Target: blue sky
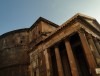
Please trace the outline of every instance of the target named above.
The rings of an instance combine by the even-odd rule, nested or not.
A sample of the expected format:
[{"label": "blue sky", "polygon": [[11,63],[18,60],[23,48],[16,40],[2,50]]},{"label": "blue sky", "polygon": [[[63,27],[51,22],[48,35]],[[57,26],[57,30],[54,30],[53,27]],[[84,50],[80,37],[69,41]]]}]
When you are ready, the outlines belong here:
[{"label": "blue sky", "polygon": [[40,16],[45,18],[55,23],[60,25],[70,18],[74,15],[79,12],[93,17],[97,19],[99,23],[100,21],[100,0],[0,0],[0,35],[6,32],[11,31],[17,29],[26,28],[31,26]]}]

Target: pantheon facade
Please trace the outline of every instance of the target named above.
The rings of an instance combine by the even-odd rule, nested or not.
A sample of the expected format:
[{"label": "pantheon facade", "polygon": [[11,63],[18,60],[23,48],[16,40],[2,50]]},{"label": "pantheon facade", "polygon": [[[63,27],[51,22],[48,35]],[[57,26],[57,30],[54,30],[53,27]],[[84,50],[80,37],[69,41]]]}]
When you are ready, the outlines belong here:
[{"label": "pantheon facade", "polygon": [[46,19],[41,17],[29,28],[20,29],[8,32],[0,36],[0,76],[100,76],[99,73],[100,75],[100,25],[95,18],[90,17],[79,13],[78,13],[71,18],[61,25],[58,25]]}]

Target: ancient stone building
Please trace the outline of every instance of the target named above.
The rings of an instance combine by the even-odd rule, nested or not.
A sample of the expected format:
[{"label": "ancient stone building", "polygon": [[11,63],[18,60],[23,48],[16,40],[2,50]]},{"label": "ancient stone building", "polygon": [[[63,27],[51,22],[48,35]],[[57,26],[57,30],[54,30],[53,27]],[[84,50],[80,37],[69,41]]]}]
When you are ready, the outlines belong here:
[{"label": "ancient stone building", "polygon": [[78,13],[70,19],[60,26],[52,22],[40,17],[30,28],[22,29],[9,32],[4,34],[0,36],[0,76],[99,76],[99,75],[96,71],[97,68],[100,68],[100,26],[98,22],[94,18],[81,14]]}]

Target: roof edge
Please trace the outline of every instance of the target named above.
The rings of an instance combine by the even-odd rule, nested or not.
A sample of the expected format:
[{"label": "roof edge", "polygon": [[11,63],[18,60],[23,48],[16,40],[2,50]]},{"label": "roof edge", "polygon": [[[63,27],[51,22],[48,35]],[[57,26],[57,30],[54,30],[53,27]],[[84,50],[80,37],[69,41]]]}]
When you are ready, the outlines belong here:
[{"label": "roof edge", "polygon": [[28,31],[30,29],[28,28],[23,28],[21,29],[13,30],[5,33],[1,35],[0,34],[0,38],[5,38],[3,37],[7,36],[11,34],[18,33],[24,31]]},{"label": "roof edge", "polygon": [[60,26],[56,24],[42,17],[39,17],[35,22],[29,29],[31,30],[32,29],[36,26],[38,25],[35,25],[41,21],[45,22],[51,25],[52,26],[56,27],[56,28]]}]

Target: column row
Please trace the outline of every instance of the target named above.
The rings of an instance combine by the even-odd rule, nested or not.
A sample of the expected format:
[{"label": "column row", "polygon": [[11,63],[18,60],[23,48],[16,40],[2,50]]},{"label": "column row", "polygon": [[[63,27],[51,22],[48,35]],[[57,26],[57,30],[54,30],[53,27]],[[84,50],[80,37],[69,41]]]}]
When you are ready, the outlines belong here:
[{"label": "column row", "polygon": [[86,37],[89,44],[89,45],[94,57],[97,64],[97,67],[100,67],[100,44],[98,40],[90,34],[87,34]]},{"label": "column row", "polygon": [[[79,39],[80,37],[81,44],[83,48],[83,51],[85,55],[88,66],[89,66],[89,70],[92,76],[97,76],[95,70],[95,69],[97,66],[94,58],[88,43],[89,42],[87,41],[91,42],[93,45],[91,46],[94,46],[93,41],[91,40],[86,41],[88,40],[87,39],[84,32],[82,31],[78,31]],[[66,52],[68,57],[70,67],[72,76],[79,76],[80,75],[78,70],[76,61],[74,56],[73,53],[71,45],[69,39],[65,39],[64,41],[65,41]],[[64,73],[64,71],[61,58],[60,53],[59,47],[57,46],[55,46],[54,49],[56,61],[57,64],[58,76],[65,76]],[[45,52],[45,56],[47,71],[47,76],[53,76],[51,70],[52,70],[51,65],[50,55],[49,51],[51,51],[47,49],[43,52]],[[99,56],[97,53],[97,52],[94,53],[98,56]],[[96,47],[93,48],[96,50]],[[99,46],[99,44],[95,44],[98,45]],[[100,49],[100,48],[97,48],[99,49]]]},{"label": "column row", "polygon": [[[69,63],[71,68],[70,67],[72,75],[73,76],[79,76],[76,64],[75,65],[75,60],[73,55],[72,50],[70,43],[68,39],[66,39],[65,42],[66,52],[68,56]],[[59,47],[57,46],[55,46],[54,49],[56,59],[58,74],[60,76],[64,76],[64,69],[63,69],[61,57]],[[51,64],[50,54],[49,51],[51,50],[47,49],[43,52],[45,53],[45,57],[47,70],[47,76],[52,76],[51,69],[52,71]]]}]

